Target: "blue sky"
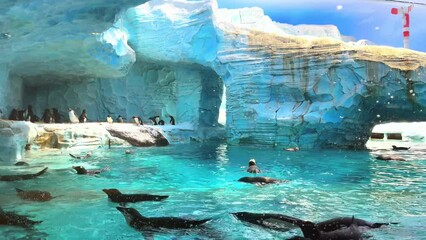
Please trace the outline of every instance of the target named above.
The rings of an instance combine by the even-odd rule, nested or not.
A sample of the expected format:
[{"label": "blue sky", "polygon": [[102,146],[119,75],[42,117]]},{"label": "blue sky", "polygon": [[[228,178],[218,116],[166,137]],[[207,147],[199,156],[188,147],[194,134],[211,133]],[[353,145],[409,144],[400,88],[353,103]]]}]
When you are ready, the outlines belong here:
[{"label": "blue sky", "polygon": [[[262,8],[266,14],[273,20],[277,22],[286,23],[295,25],[300,24],[331,24],[337,26],[341,34],[354,37],[358,40],[363,39],[367,39],[378,45],[384,45],[396,47],[403,47],[402,26],[402,15],[391,15],[391,8],[396,7],[408,6],[409,4],[390,2],[383,0],[217,0],[220,8],[239,8],[256,6]],[[425,5],[415,5],[410,15],[410,49],[418,51],[426,52],[426,4],[426,0],[408,0],[411,1],[421,3]]]}]

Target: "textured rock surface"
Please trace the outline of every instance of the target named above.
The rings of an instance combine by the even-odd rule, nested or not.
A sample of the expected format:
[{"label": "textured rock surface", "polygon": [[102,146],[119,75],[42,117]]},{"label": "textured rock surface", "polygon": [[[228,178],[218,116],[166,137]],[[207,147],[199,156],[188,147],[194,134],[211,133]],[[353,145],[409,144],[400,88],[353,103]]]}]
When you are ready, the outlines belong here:
[{"label": "textured rock surface", "polygon": [[[22,159],[25,153],[25,145],[30,144],[32,150],[43,148],[84,148],[91,147],[96,148],[101,146],[108,147],[108,145],[141,146],[164,146],[169,144],[161,128],[162,127],[143,126],[138,126],[128,123],[115,123],[111,124],[107,123],[61,124],[46,124],[38,123],[34,124],[30,122],[20,121],[8,121],[0,120],[0,149],[2,154],[0,154],[0,161],[11,162]],[[172,138],[178,138],[169,132],[168,136]]]},{"label": "textured rock surface", "polygon": [[[106,146],[108,145],[108,140],[112,139],[112,137],[109,133],[105,128],[105,127],[98,123],[89,123],[85,124],[37,124],[38,130],[38,135],[34,142],[34,147],[47,148],[63,148],[82,147],[87,146],[91,147]],[[120,142],[124,144],[124,141]]]},{"label": "textured rock surface", "polygon": [[150,146],[163,146],[168,145],[168,140],[165,138],[161,128],[157,128],[148,126],[136,126],[135,124],[125,123],[115,123],[111,124],[107,123],[86,123],[82,124],[37,124],[38,130],[38,135],[33,142],[37,146],[51,148],[65,148],[91,146],[96,147],[100,146],[117,145]]},{"label": "textured rock surface", "polygon": [[144,127],[138,126],[131,124],[105,124],[105,129],[113,136],[125,140],[132,145],[141,147],[144,146],[165,146],[169,145],[168,139],[166,139],[158,128]]},{"label": "textured rock surface", "polygon": [[[146,124],[148,117],[158,115],[166,121],[169,114],[175,116],[177,123],[189,124],[194,131],[188,137],[198,139],[208,139],[218,126],[217,120],[224,90],[226,85],[227,138],[230,143],[263,144],[285,146],[297,145],[303,148],[336,146],[354,148],[363,147],[374,125],[381,122],[424,120],[425,113],[426,54],[402,49],[345,43],[337,29],[331,26],[313,28],[306,26],[293,27],[275,23],[258,8],[248,8],[236,10],[218,9],[215,1],[181,1],[153,0],[139,6],[121,10],[146,1],[82,2],[33,1],[29,4],[14,3],[10,0],[1,4],[3,22],[12,21],[9,37],[2,37],[0,50],[3,55],[0,71],[0,85],[7,87],[0,89],[0,108],[6,112],[32,103],[38,116],[47,108],[58,108],[65,117],[67,107],[73,107],[79,115],[84,108],[88,113],[89,121],[105,121],[106,115],[121,115],[129,120],[134,115],[140,115]],[[41,18],[40,8],[46,10],[50,15]]]}]

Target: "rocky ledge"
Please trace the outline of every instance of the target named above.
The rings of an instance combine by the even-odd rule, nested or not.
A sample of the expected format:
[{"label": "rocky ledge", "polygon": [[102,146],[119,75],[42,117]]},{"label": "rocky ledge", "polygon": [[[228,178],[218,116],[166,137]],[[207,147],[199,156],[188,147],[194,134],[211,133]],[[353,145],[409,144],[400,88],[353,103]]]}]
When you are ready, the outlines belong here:
[{"label": "rocky ledge", "polygon": [[161,127],[151,126],[139,126],[129,123],[95,123],[73,124],[69,123],[57,124],[49,124],[14,121],[0,120],[0,161],[4,161],[8,162],[22,159],[26,147],[33,149],[56,148],[93,147],[113,145],[134,146],[144,147],[151,146],[167,146],[169,143]]}]

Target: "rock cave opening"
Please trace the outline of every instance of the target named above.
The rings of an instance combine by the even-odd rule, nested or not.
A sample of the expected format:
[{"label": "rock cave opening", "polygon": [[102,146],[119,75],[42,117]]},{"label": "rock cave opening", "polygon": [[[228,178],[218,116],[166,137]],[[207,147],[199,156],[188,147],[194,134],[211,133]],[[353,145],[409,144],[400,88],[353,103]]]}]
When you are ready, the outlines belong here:
[{"label": "rock cave opening", "polygon": [[390,122],[386,123],[380,124],[375,125],[372,131],[369,139],[366,144],[367,149],[375,150],[386,149],[392,149],[392,146],[411,148],[415,149],[417,145],[418,146],[424,145],[425,141],[426,133],[426,122]]},{"label": "rock cave opening", "polygon": [[43,75],[20,77],[15,77],[20,80],[21,95],[17,96],[15,107],[24,108],[32,104],[36,116],[41,117],[45,109],[57,108],[64,122],[68,121],[67,108],[73,108],[76,114],[80,114],[84,108],[87,112],[89,121],[94,122],[106,122],[106,116],[111,115],[115,120],[120,114],[126,122],[132,122],[132,116],[141,116],[144,122],[150,124],[149,117],[160,116],[169,125],[169,115],[174,116],[176,123],[189,123],[197,129],[202,129],[202,137],[206,136],[208,129],[223,127],[226,123],[226,98],[224,83],[220,76],[212,69],[199,65],[163,64],[142,62],[134,63],[127,76],[120,78],[85,78],[78,76]]}]

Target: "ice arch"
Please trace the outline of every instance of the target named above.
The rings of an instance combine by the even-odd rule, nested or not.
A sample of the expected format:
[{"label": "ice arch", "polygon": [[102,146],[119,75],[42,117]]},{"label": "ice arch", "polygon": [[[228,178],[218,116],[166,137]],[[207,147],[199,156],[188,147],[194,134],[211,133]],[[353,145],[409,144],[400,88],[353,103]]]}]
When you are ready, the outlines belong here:
[{"label": "ice arch", "polygon": [[[64,17],[52,5],[52,16],[45,18],[37,17],[38,7],[51,7],[49,1],[34,2],[34,6],[17,4],[2,18],[11,18],[21,11],[27,16],[16,23],[15,32],[2,39],[4,56],[0,74],[0,83],[7,88],[0,89],[1,108],[7,112],[13,107],[22,107],[32,102],[39,116],[45,107],[56,107],[64,113],[67,107],[74,107],[78,112],[85,108],[93,120],[103,121],[106,114],[130,116],[176,115],[178,122],[190,122],[195,128],[198,139],[207,139],[218,125],[217,120],[223,90],[226,85],[226,134],[228,142],[238,144],[265,144],[273,146],[288,146],[297,145],[304,148],[325,147],[341,147],[356,148],[363,147],[373,126],[380,122],[403,120],[407,121],[424,120],[426,54],[402,49],[374,46],[365,46],[343,42],[336,27],[328,26],[316,36],[295,36],[295,32],[303,34],[303,27],[296,30],[285,25],[275,23],[258,8],[233,10],[219,9],[215,1],[176,1],[152,0],[136,7],[130,7],[146,1],[121,1],[110,5],[99,1],[94,5],[80,1],[74,4],[68,1],[56,4],[71,4],[71,8]],[[124,3],[130,8],[126,10],[119,7]]]}]

